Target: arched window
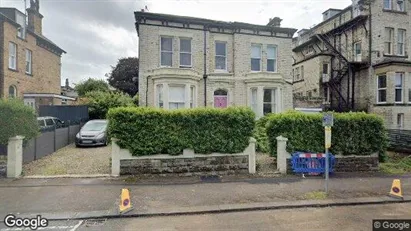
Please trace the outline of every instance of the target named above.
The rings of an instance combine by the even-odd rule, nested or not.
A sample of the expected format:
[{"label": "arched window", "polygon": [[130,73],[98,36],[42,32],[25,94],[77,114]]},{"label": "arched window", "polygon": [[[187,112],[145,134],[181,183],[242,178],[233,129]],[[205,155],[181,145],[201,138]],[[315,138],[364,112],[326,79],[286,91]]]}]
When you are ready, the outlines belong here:
[{"label": "arched window", "polygon": [[16,98],[17,96],[17,88],[13,85],[12,84],[9,88],[9,97],[12,98]]}]

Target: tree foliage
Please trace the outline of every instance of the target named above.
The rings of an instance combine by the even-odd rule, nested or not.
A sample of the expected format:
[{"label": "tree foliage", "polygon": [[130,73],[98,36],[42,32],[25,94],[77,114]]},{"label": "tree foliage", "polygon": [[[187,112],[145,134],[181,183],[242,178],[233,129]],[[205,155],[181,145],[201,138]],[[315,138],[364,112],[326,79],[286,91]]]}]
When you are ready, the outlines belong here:
[{"label": "tree foliage", "polygon": [[86,80],[79,83],[75,85],[75,89],[80,97],[83,96],[84,96],[88,93],[87,92],[97,91],[108,92],[109,90],[109,85],[103,80],[90,78]]},{"label": "tree foliage", "polygon": [[119,59],[117,65],[113,67],[111,72],[108,76],[108,80],[109,84],[119,90],[132,96],[136,95],[138,92],[138,82],[139,66],[139,62],[138,58],[134,57],[125,58]]},{"label": "tree foliage", "polygon": [[28,140],[34,137],[36,137],[39,132],[39,127],[38,125],[35,111],[30,107],[25,105],[21,100],[17,99],[0,99],[0,144],[7,145],[9,138],[17,136],[17,135],[26,137],[23,140]]},{"label": "tree foliage", "polygon": [[84,102],[88,105],[89,109],[89,115],[90,119],[105,119],[107,113],[110,108],[125,106],[135,106],[133,100],[129,95],[119,92],[111,92],[94,91],[86,93]]}]

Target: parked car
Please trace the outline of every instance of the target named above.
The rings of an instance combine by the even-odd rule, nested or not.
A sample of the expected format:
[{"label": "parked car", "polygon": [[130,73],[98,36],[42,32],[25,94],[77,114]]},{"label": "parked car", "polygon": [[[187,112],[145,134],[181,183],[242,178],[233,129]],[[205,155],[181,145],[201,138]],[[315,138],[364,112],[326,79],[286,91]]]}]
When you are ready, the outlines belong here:
[{"label": "parked car", "polygon": [[64,126],[64,121],[62,121],[59,119],[55,117],[51,117],[47,116],[45,117],[38,117],[37,120],[40,127],[40,129],[55,128],[53,127],[60,128]]},{"label": "parked car", "polygon": [[108,121],[106,120],[90,120],[83,126],[77,134],[76,136],[75,143],[77,147],[82,146],[97,146],[102,145],[107,146],[108,144],[107,133],[107,127]]}]

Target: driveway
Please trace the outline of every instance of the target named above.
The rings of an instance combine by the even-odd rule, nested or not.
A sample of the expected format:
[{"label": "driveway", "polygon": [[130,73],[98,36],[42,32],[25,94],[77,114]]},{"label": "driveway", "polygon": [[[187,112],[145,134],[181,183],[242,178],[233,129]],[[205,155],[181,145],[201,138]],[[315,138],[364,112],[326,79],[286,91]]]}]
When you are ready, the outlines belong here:
[{"label": "driveway", "polygon": [[111,146],[103,147],[76,148],[74,144],[71,144],[59,150],[54,153],[35,161],[28,163],[23,166],[23,173],[25,176],[40,175],[52,176],[53,175],[62,175],[71,174],[79,175],[102,174],[110,174]]}]

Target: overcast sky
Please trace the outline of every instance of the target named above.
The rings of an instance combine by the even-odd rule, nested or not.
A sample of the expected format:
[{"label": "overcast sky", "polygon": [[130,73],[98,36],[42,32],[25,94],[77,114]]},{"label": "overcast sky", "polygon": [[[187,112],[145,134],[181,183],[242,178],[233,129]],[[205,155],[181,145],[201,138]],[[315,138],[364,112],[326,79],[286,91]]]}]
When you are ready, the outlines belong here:
[{"label": "overcast sky", "polygon": [[[110,65],[115,65],[120,57],[138,56],[138,45],[137,34],[135,29],[133,11],[139,11],[147,5],[149,12],[162,13],[190,16],[227,21],[236,21],[257,24],[266,24],[270,18],[277,16],[283,19],[282,26],[300,29],[310,27],[322,21],[322,12],[329,8],[335,8],[342,9],[348,6],[351,2],[350,0],[40,0],[40,11],[43,15],[43,34],[54,42],[68,53],[62,55],[62,83],[69,77],[71,85],[89,77],[105,79],[104,75],[111,70]],[[14,7],[24,11],[24,0],[0,0],[0,7]],[[28,5],[30,0],[26,0]]]}]

